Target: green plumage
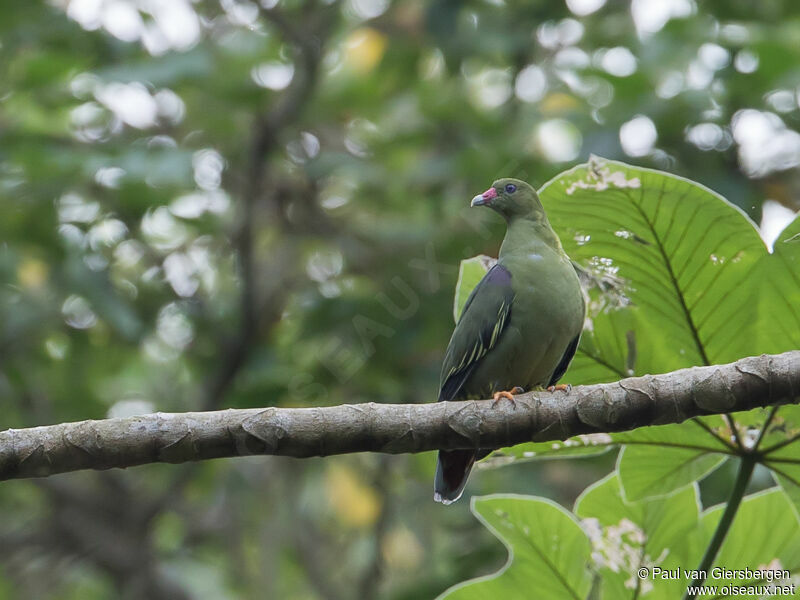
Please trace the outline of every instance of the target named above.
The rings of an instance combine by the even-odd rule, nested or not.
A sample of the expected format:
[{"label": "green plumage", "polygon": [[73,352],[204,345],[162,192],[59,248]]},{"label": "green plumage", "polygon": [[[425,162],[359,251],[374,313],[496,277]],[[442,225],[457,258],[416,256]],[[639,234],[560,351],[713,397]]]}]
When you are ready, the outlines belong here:
[{"label": "green plumage", "polygon": [[[496,392],[510,390],[518,386],[528,390],[555,384],[565,371],[576,350],[585,317],[585,302],[577,275],[557,236],[551,228],[534,188],[523,182],[513,179],[500,179],[482,195],[474,197],[472,205],[487,205],[507,220],[507,230],[496,265],[490,269],[468,298],[447,349],[442,368],[439,400],[459,400],[489,398]],[[440,451],[435,484],[435,499],[444,503],[453,502],[460,497],[472,464],[489,453],[491,449]]]}]

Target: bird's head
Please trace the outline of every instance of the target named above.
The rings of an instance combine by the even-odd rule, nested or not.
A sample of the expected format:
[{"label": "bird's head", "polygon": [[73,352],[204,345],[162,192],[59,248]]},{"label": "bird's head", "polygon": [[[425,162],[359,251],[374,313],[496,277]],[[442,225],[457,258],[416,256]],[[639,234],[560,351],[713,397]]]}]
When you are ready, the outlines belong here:
[{"label": "bird's head", "polygon": [[471,202],[471,206],[486,206],[496,211],[508,222],[518,218],[528,218],[538,220],[544,217],[544,211],[534,188],[521,180],[510,178],[503,178],[495,181],[487,191],[474,197]]}]

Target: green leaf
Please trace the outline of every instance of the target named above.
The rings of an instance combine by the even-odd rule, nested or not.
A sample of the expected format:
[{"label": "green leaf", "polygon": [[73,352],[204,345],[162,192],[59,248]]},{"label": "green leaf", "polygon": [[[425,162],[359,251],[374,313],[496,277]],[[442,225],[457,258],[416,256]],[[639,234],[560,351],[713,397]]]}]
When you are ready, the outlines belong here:
[{"label": "green leaf", "polygon": [[595,518],[605,527],[619,524],[621,519],[628,519],[640,526],[646,537],[640,544],[645,552],[653,558],[658,557],[665,549],[669,549],[688,531],[696,527],[699,516],[699,499],[697,486],[688,486],[676,494],[635,502],[628,501],[623,494],[618,474],[614,472],[586,489],[576,501],[574,513],[582,519]]},{"label": "green leaf", "polygon": [[642,593],[649,598],[674,598],[682,595],[684,583],[673,580],[648,579],[642,580],[636,575],[640,568],[657,565],[665,569],[685,567],[687,558],[686,535],[697,527],[699,516],[699,499],[697,486],[687,487],[673,495],[633,503],[625,501],[617,474],[613,473],[586,489],[576,502],[574,513],[581,518],[584,529],[588,531],[593,543],[597,565],[602,576],[601,589],[603,598],[633,598]]},{"label": "green leaf", "polygon": [[[628,432],[608,434],[588,434],[575,436],[564,441],[526,443],[503,449],[502,454],[519,460],[549,458],[574,458],[602,454],[617,446],[629,444],[645,451],[643,455],[649,457],[648,449],[655,449],[655,453],[678,451],[674,458],[685,458],[691,454],[704,455],[731,454],[733,449],[721,440],[730,438],[730,430],[720,417],[712,416],[694,420],[687,424],[676,424],[652,427],[644,427]],[[691,478],[685,480],[681,478],[690,477],[691,472],[680,472],[681,477],[673,481],[674,487],[656,493],[656,495],[673,491],[695,480]],[[638,450],[630,451],[626,464],[626,475],[628,465],[635,470]],[[699,473],[698,478],[707,475],[711,470]],[[721,461],[725,457],[719,456],[717,460]],[[508,464],[499,461],[498,465]]]},{"label": "green leaf", "polygon": [[764,457],[763,464],[772,471],[772,475],[791,501],[800,519],[800,443],[800,405],[786,405],[778,408],[762,436],[761,431],[771,409],[757,409],[736,415],[737,422],[745,437],[751,439],[761,439],[758,449]]},{"label": "green leaf", "polygon": [[619,475],[627,500],[632,501],[668,494],[704,477],[720,466],[728,454],[732,452],[731,448],[697,424],[690,423],[641,428],[634,431],[615,435],[615,440],[627,444],[621,453],[618,462]]},{"label": "green leaf", "polygon": [[632,501],[667,494],[701,479],[720,466],[725,461],[725,456],[701,451],[677,448],[626,446],[620,456],[618,468],[624,484],[626,497]]},{"label": "green leaf", "polygon": [[[758,260],[767,252],[752,222],[736,207],[709,189],[681,177],[593,157],[592,161],[561,174],[541,188],[540,198],[569,256],[586,267],[622,279],[630,304],[619,308],[633,313],[629,326],[610,323],[604,327],[612,331],[617,348],[625,348],[627,338],[634,335],[636,342],[635,374],[666,372],[692,365],[726,362],[752,353],[752,327],[757,313],[748,276]],[[590,316],[596,328],[614,308],[590,304]],[[620,350],[613,354],[602,353],[603,360],[625,371]],[[588,332],[587,339],[596,338],[596,345],[610,343]]]},{"label": "green leaf", "polygon": [[800,348],[800,218],[796,218],[781,234],[775,242],[772,254],[763,256],[758,264],[757,271],[760,294],[758,326],[753,331],[758,337],[758,346],[750,353],[778,353]]},{"label": "green leaf", "polygon": [[[676,424],[652,427],[643,427],[632,431],[608,434],[603,433],[578,435],[563,441],[525,443],[501,450],[503,455],[519,460],[549,458],[574,458],[602,454],[617,446],[628,444],[653,448],[658,452],[676,449],[680,451],[680,457],[686,457],[691,451],[701,454],[732,453],[732,448],[721,439],[729,440],[731,432],[720,416],[710,416],[692,420],[689,424]],[[695,480],[690,479],[666,491],[657,493],[668,493]],[[638,455],[634,451],[627,460],[632,460]],[[508,462],[498,462],[499,466]],[[701,473],[704,477],[709,471]]]},{"label": "green leaf", "polygon": [[701,451],[731,453],[733,449],[730,429],[721,416],[713,415],[704,417],[690,419],[684,423],[641,427],[634,430],[612,434],[616,443],[635,444],[649,446],[663,446],[697,450]]},{"label": "green leaf", "polygon": [[[578,350],[563,380],[575,385],[589,385],[614,381],[635,375],[637,348],[641,341],[636,338],[635,329],[636,325],[635,314],[633,310],[614,310],[598,318],[592,318],[592,331],[584,331]],[[596,292],[589,291],[590,298],[596,296]]]},{"label": "green leaf", "polygon": [[[740,506],[728,534],[713,565],[729,569],[739,569],[747,567],[754,570],[768,565],[772,568],[788,569],[793,572],[800,567],[800,527],[789,500],[781,491],[775,488],[746,497]],[[706,511],[701,518],[701,536],[711,536],[722,515],[724,506],[719,506]],[[713,578],[713,573],[709,572],[708,583],[720,586],[728,584],[745,585],[750,581],[740,578]]]},{"label": "green leaf", "polygon": [[[800,438],[800,405],[790,404],[778,407],[759,445],[759,451],[769,460],[779,463],[792,462],[800,464],[800,446],[797,442]],[[760,433],[767,414],[772,409],[759,409],[748,413],[744,413],[738,417],[740,423],[745,422],[750,428],[748,435],[753,436],[756,430]],[[743,417],[754,413],[762,417],[755,423],[746,423]]]},{"label": "green leaf", "polygon": [[[758,448],[765,455],[764,466],[770,469],[774,478],[792,503],[796,513],[800,519],[800,445],[798,441],[800,437],[800,405],[786,405],[779,408],[775,414]],[[766,413],[766,408],[761,410]]]},{"label": "green leaf", "polygon": [[544,442],[533,442],[521,444],[503,450],[503,455],[512,456],[518,459],[527,459],[581,457],[601,454],[607,452],[617,444],[612,435],[601,433],[599,434],[586,434],[575,436],[564,441]]},{"label": "green leaf", "polygon": [[772,474],[779,486],[792,504],[796,517],[800,520],[800,465],[796,464],[779,464],[768,462],[764,463],[772,472]]},{"label": "green leaf", "polygon": [[469,296],[472,291],[477,285],[485,274],[497,260],[484,255],[480,255],[469,259],[462,260],[459,267],[459,273],[456,287],[453,310],[454,318],[457,323]]},{"label": "green leaf", "polygon": [[514,495],[493,495],[473,498],[471,508],[476,517],[508,547],[509,557],[507,564],[495,574],[461,583],[447,590],[441,597],[453,600],[530,597],[530,591],[535,590],[535,597],[540,600],[585,599],[591,587],[591,577],[588,566],[592,545],[572,514],[548,499]]}]

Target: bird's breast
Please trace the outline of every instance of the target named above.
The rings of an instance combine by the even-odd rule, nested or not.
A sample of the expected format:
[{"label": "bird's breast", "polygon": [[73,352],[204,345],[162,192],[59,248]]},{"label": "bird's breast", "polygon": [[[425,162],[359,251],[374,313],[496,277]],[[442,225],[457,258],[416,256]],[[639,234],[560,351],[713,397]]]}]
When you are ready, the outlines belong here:
[{"label": "bird's breast", "polygon": [[546,385],[569,344],[581,331],[585,316],[584,300],[578,278],[569,260],[562,260],[561,256],[550,260],[531,258],[534,253],[528,255],[528,268],[520,270],[520,276],[515,278],[515,297],[509,328],[514,330],[514,335],[509,336],[509,340],[515,347],[508,350],[512,358],[509,362],[512,377],[518,377],[524,380],[523,387]]}]

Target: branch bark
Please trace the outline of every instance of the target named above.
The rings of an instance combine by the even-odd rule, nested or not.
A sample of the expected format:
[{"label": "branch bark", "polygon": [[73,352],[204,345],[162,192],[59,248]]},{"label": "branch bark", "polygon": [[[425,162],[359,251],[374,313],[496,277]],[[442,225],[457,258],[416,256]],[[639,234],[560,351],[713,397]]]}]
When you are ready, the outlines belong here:
[{"label": "branch bark", "polygon": [[0,432],[0,480],[43,476],[83,469],[105,469],[159,462],[178,463],[215,458],[261,454],[309,457],[367,451],[390,453],[422,452],[443,448],[503,447],[529,441],[561,440],[580,434],[623,431],[642,426],[681,422],[692,417],[741,411],[764,406],[792,403],[800,398],[800,350],[780,354],[746,358],[730,364],[685,369],[666,374],[625,379],[619,382],[577,387],[568,392],[535,392],[517,396],[515,406],[508,402],[495,405],[491,400],[398,405],[371,403],[311,408],[267,408],[181,413],[158,413],[134,417],[71,423]]}]

